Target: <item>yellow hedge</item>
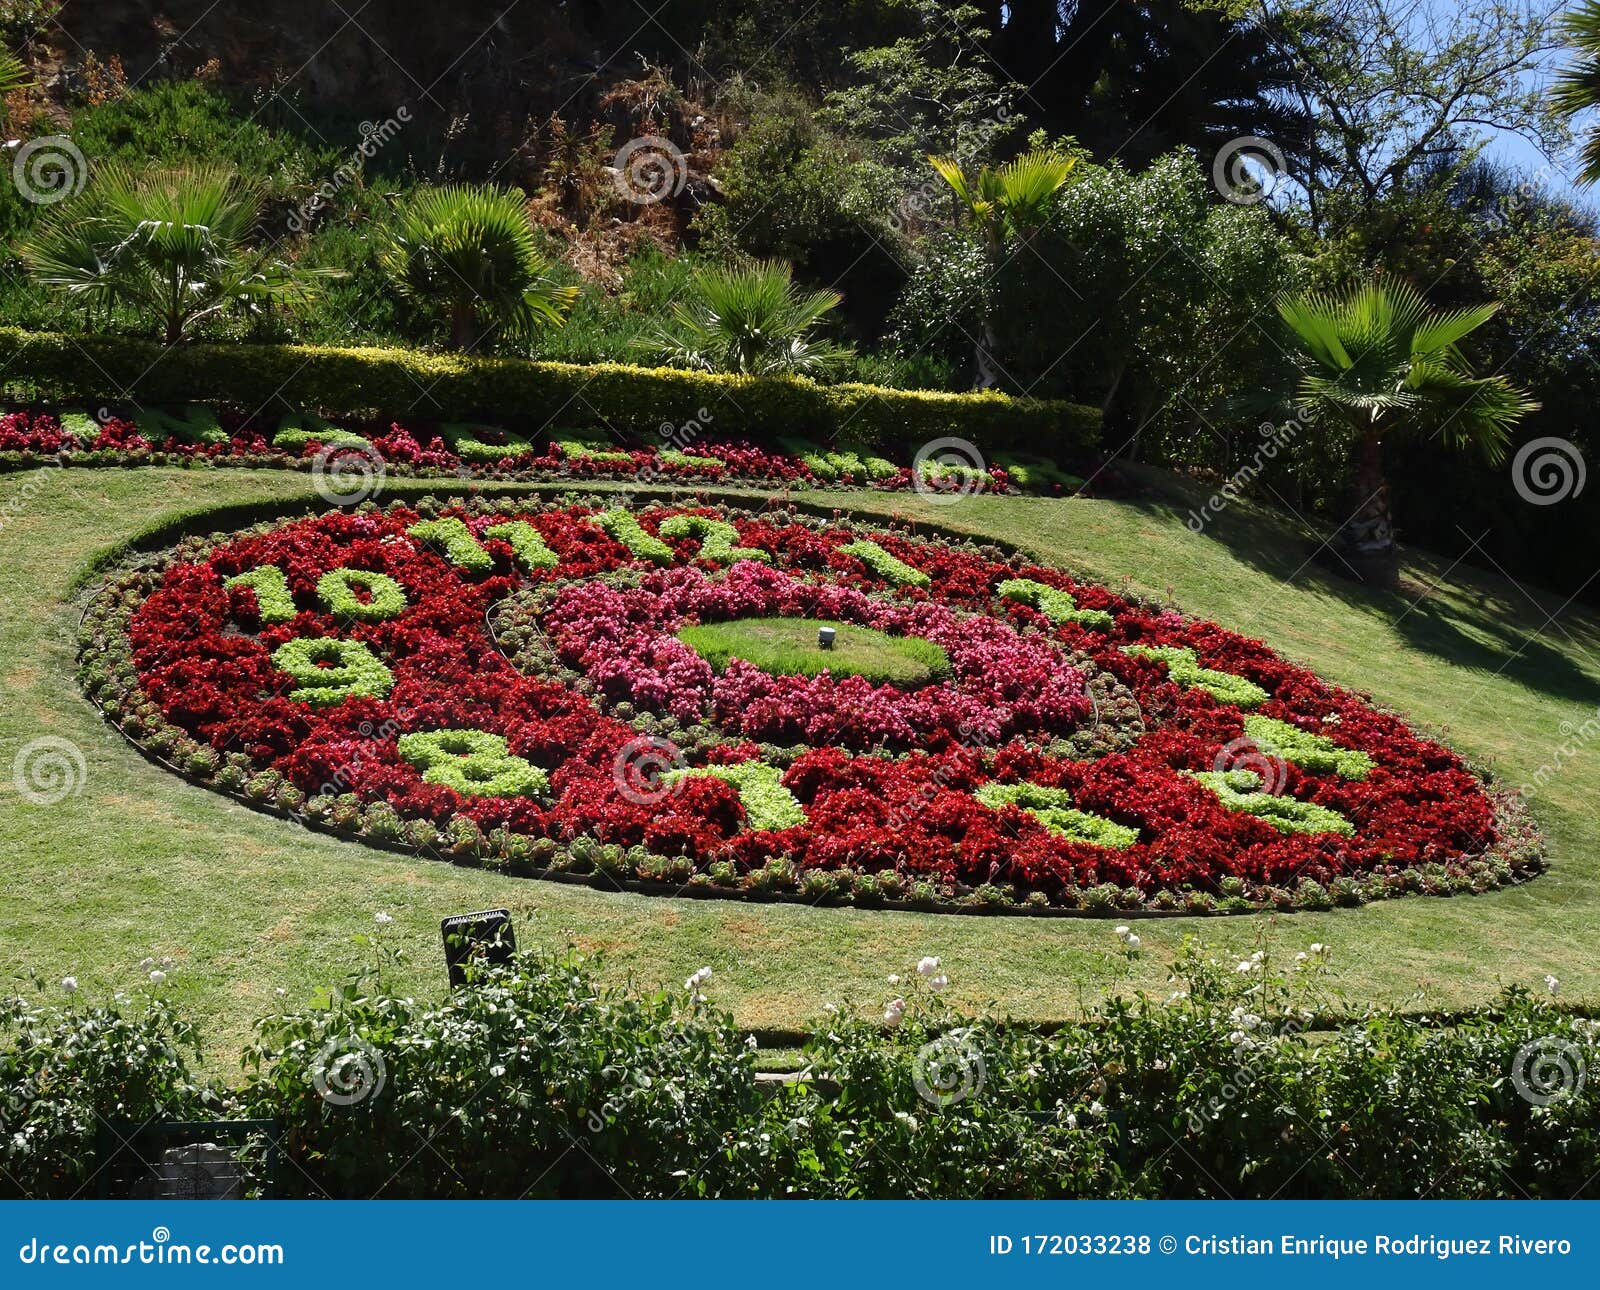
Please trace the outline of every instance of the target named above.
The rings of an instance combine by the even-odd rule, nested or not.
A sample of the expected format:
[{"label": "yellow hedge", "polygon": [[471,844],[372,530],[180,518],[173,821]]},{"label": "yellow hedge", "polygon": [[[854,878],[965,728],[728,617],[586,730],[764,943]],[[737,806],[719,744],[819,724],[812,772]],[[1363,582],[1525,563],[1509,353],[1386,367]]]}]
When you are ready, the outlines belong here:
[{"label": "yellow hedge", "polygon": [[944,436],[966,439],[982,449],[1023,449],[1059,456],[1094,447],[1100,438],[1099,411],[1067,402],[1017,398],[993,392],[959,394],[901,390],[858,384],[821,385],[803,378],[734,376],[613,364],[577,365],[380,348],[198,343],[172,347],[114,335],[75,336],[0,328],[0,381],[11,396],[85,403],[224,404],[268,416],[307,409],[331,416],[382,416],[484,421],[530,429],[605,428],[642,435],[698,421],[700,434],[770,440],[786,435],[910,449]]}]

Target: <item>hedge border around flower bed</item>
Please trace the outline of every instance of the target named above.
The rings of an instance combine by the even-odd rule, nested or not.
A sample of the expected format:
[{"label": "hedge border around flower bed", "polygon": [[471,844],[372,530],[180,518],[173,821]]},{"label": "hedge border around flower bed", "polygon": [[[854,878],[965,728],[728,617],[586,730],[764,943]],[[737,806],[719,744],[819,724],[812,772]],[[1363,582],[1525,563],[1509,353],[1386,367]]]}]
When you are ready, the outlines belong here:
[{"label": "hedge border around flower bed", "polygon": [[872,446],[917,446],[946,436],[965,439],[983,451],[1013,448],[1060,458],[1093,449],[1100,442],[1101,413],[1086,405],[1015,397],[993,391],[966,393],[901,390],[855,383],[824,385],[799,377],[749,377],[607,363],[587,365],[431,353],[408,349],[199,343],[168,347],[146,340],[110,335],[80,336],[0,327],[0,390],[26,390],[27,398],[101,402],[112,398],[155,404],[215,403],[290,413],[312,408],[326,415],[406,414],[456,421],[480,420],[644,434],[667,424],[710,423],[718,432],[769,442],[784,436],[831,439],[838,435]]},{"label": "hedge border around flower bed", "polygon": [[[466,854],[364,835],[362,821],[347,829],[216,784],[212,778],[192,773],[125,731],[106,711],[97,695],[85,694],[103,717],[148,759],[193,784],[235,799],[257,810],[337,836],[407,856],[439,860],[506,874],[651,895],[817,905],[852,905],[896,911],[1099,918],[1195,917],[1216,914],[1313,911],[1412,894],[1471,895],[1529,880],[1545,869],[1542,837],[1519,796],[1492,787],[1489,773],[1473,766],[1495,810],[1497,841],[1484,855],[1463,858],[1470,871],[1455,872],[1436,866],[1408,870],[1400,887],[1346,901],[1301,904],[1303,881],[1290,890],[1291,903],[1278,903],[1227,892],[1176,908],[1155,908],[1146,903],[1064,907],[1030,901],[995,901],[976,888],[960,892],[955,900],[857,899],[850,891],[818,897],[801,891],[724,886],[700,872],[681,882],[638,877],[586,860],[593,872],[582,873],[474,853]],[[282,500],[198,509],[149,527],[141,546],[163,535],[166,549],[186,537],[223,542],[236,534],[213,529],[199,533],[204,521],[243,511],[252,516],[242,522],[292,521],[297,510],[307,516],[329,509],[308,499],[301,508]],[[419,486],[404,490],[415,500],[428,496],[445,505],[473,499],[485,503],[526,497],[571,501],[570,491],[552,499],[553,488],[525,487],[444,495]],[[79,629],[115,578],[109,569],[136,549],[132,539],[92,559],[75,583],[79,587],[100,573],[107,573],[102,588],[85,603]],[[788,501],[766,508],[840,520],[857,518],[813,504]],[[971,543],[975,536],[923,523],[918,537]],[[1006,542],[983,543],[1013,556],[1028,558],[1021,548]],[[731,494],[725,501],[748,508],[755,498]],[[653,500],[681,501],[675,491]],[[1506,876],[1489,881],[1498,865]],[[860,517],[884,526],[881,516]],[[136,567],[122,560],[126,573]],[[572,858],[571,843],[563,851]]]}]

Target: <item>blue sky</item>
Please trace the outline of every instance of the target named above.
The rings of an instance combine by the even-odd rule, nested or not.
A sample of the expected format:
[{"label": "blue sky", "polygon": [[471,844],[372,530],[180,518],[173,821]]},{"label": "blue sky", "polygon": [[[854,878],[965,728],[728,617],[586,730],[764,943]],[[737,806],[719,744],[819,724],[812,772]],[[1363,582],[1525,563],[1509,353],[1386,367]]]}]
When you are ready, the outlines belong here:
[{"label": "blue sky", "polygon": [[[1564,155],[1548,159],[1532,144],[1518,136],[1501,133],[1489,146],[1488,155],[1515,167],[1529,176],[1540,174],[1548,166],[1550,171],[1542,176],[1548,188],[1580,204],[1592,207],[1600,206],[1600,192],[1577,188],[1574,178],[1579,168],[1575,149],[1570,149]],[[1561,54],[1552,54],[1545,59],[1540,79],[1546,83],[1553,79],[1565,60]],[[1442,7],[1458,9],[1462,7],[1458,0],[1447,0]],[[1591,124],[1600,125],[1600,113]]]}]

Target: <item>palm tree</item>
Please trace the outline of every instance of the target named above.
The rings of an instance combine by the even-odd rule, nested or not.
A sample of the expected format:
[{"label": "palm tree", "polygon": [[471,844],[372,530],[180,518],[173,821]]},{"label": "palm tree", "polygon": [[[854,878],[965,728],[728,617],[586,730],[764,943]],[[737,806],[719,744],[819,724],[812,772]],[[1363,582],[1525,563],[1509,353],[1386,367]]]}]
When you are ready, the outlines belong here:
[{"label": "palm tree", "polygon": [[0,47],[0,120],[4,120],[6,115],[4,99],[14,91],[28,87],[33,83],[27,67],[23,60],[4,47]]},{"label": "palm tree", "polygon": [[[1563,28],[1567,47],[1574,56],[1574,62],[1562,70],[1555,87],[1553,101],[1558,110],[1571,117],[1600,106],[1600,0],[1586,0],[1563,17]],[[1600,131],[1592,128],[1586,134],[1582,150],[1584,165],[1579,179],[1586,185],[1600,181]]]},{"label": "palm tree", "polygon": [[998,168],[985,166],[971,178],[954,159],[929,156],[928,161],[953,191],[984,243],[987,261],[984,286],[980,301],[980,335],[975,347],[976,384],[981,388],[991,388],[998,380],[993,355],[998,343],[987,298],[990,283],[1003,265],[1008,241],[1027,241],[1047,220],[1054,196],[1065,183],[1078,159],[1054,152],[1033,150]]},{"label": "palm tree", "polygon": [[427,313],[442,308],[447,312],[451,349],[468,350],[491,338],[525,339],[544,326],[561,326],[580,291],[555,284],[549,276],[551,265],[537,245],[521,194],[497,187],[456,185],[422,190],[409,199],[379,253],[380,262],[398,291]]},{"label": "palm tree", "polygon": [[82,197],[55,207],[18,251],[36,282],[84,302],[126,307],[154,322],[168,344],[177,343],[199,323],[237,304],[252,313],[275,301],[301,302],[313,295],[315,279],[337,275],[329,270],[306,271],[248,244],[260,221],[263,199],[261,187],[218,165],[140,172],[114,165],[99,172]]},{"label": "palm tree", "polygon": [[790,266],[782,261],[764,261],[742,266],[700,270],[693,283],[691,299],[673,307],[674,328],[642,343],[658,361],[699,370],[749,374],[783,373],[819,377],[831,376],[851,355],[851,349],[811,336],[813,329],[842,302],[842,295],[832,290],[805,291],[795,286]]},{"label": "palm tree", "polygon": [[1478,450],[1492,465],[1503,459],[1511,428],[1538,405],[1500,376],[1476,377],[1458,345],[1497,313],[1498,303],[1445,312],[1430,310],[1421,294],[1409,285],[1372,282],[1336,294],[1316,293],[1280,296],[1276,304],[1302,360],[1297,399],[1313,423],[1349,436],[1354,443],[1357,508],[1341,529],[1340,540],[1357,572],[1367,581],[1391,582],[1398,563],[1382,452],[1386,437],[1438,436],[1449,448]]}]

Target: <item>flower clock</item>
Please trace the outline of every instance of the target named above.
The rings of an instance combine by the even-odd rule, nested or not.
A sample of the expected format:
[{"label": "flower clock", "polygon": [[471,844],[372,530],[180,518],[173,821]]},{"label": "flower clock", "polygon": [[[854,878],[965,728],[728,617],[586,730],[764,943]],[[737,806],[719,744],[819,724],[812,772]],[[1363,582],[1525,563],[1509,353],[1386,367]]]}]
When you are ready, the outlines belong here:
[{"label": "flower clock", "polygon": [[1328,685],[1249,638],[973,543],[809,517],[790,507],[754,513],[710,506],[621,508],[524,500],[442,503],[336,512],[186,541],[153,562],[115,574],[85,616],[82,682],[109,718],[148,753],[192,778],[303,822],[383,845],[527,874],[668,892],[1052,913],[1203,912],[1351,904],[1388,895],[1482,890],[1532,875],[1542,861],[1527,817],[1452,754],[1354,693]]}]

